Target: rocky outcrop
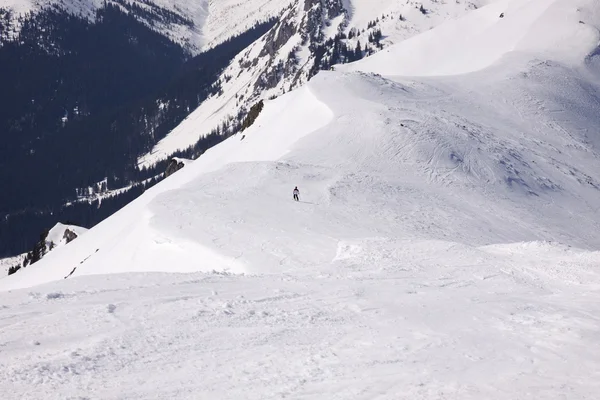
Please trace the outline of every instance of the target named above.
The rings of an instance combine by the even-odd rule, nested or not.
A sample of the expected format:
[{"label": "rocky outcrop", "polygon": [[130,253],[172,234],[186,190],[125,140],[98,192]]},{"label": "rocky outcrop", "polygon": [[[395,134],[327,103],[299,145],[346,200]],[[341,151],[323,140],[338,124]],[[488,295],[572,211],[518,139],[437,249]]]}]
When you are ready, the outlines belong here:
[{"label": "rocky outcrop", "polygon": [[12,266],[8,271],[8,275],[12,275],[22,268],[26,268],[30,265],[34,264],[40,260],[49,252],[57,248],[67,244],[74,240],[87,231],[88,229],[73,225],[65,225],[58,222],[52,229],[44,231],[40,236],[40,240],[36,242],[31,251],[25,254],[20,264]]},{"label": "rocky outcrop", "polygon": [[64,233],[63,238],[66,242],[67,243],[69,243],[78,237],[78,235],[72,230],[67,228]]},{"label": "rocky outcrop", "polygon": [[165,171],[165,177],[168,177],[184,167],[186,165],[185,164],[181,159],[174,157],[169,160],[167,167]]},{"label": "rocky outcrop", "polygon": [[266,35],[265,44],[260,54],[260,57],[269,56],[273,57],[291,38],[297,31],[297,27],[288,19],[282,19],[275,29],[273,29]]}]

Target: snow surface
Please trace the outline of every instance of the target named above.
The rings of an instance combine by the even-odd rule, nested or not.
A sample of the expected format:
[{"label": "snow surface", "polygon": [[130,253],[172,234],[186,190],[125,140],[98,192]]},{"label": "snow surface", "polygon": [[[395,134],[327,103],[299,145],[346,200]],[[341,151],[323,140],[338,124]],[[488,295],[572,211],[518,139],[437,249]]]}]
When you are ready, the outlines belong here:
[{"label": "snow surface", "polygon": [[[290,38],[283,48],[275,55],[275,59],[287,60],[291,50],[296,48],[296,58],[301,71],[281,80],[276,87],[261,92],[258,96],[253,95],[254,89],[262,74],[271,64],[270,56],[259,56],[264,45],[264,40],[260,39],[239,54],[221,75],[221,85],[224,93],[213,96],[206,100],[179,125],[163,139],[148,153],[139,158],[138,163],[140,167],[148,167],[167,158],[178,150],[184,149],[196,143],[199,138],[206,135],[226,121],[228,117],[237,115],[240,107],[244,105],[248,109],[261,99],[265,99],[285,93],[293,82],[299,79],[306,79],[308,61],[311,54],[301,35],[297,34]],[[385,34],[382,43],[389,45],[400,42],[417,34],[428,30],[449,19],[453,19],[494,0],[440,2],[433,0],[397,2],[386,0],[346,0],[344,4],[349,13],[347,20],[338,17],[331,21],[323,33],[326,37],[333,38],[338,32],[343,21],[347,24],[345,31],[367,29],[369,23],[378,20],[377,27]],[[211,25],[211,21],[219,21],[221,29],[233,30],[232,25],[239,25],[240,14],[232,9],[233,17],[220,11],[228,10],[223,2],[223,8],[217,11],[211,11],[207,25]],[[294,9],[288,12],[296,14],[296,24],[300,25],[306,16],[303,1],[297,1]],[[368,31],[347,44],[350,48],[354,48],[359,40],[364,47],[368,37]],[[422,3],[429,11],[427,15],[423,15],[418,8]],[[259,3],[249,2],[244,5],[252,10]],[[252,67],[247,69],[240,67],[245,62],[252,63]],[[207,37],[222,37],[207,32]],[[404,20],[399,19],[400,15],[404,16]]]},{"label": "snow surface", "polygon": [[[600,4],[592,0],[511,0],[506,7],[537,3],[538,18],[528,14],[504,26],[507,41],[513,29],[528,33],[528,51],[507,51],[503,45],[487,68],[471,72],[469,63],[454,75],[405,78],[383,62],[378,70],[369,59],[352,66],[353,71],[323,72],[303,87],[268,103],[253,126],[213,148],[69,245],[57,249],[34,265],[0,281],[0,397],[5,398],[178,398],[477,399],[592,399],[600,394],[600,322],[597,317],[600,310],[600,164],[598,131],[600,80],[599,40],[571,42],[573,57],[566,57],[553,32],[579,35],[582,24],[590,33],[600,26]],[[466,28],[439,31],[439,40],[470,31]],[[498,11],[494,7],[476,13],[484,20]],[[569,17],[571,9],[580,9],[581,23]],[[565,18],[551,18],[557,7],[564,7]],[[300,188],[300,203],[291,200],[295,185]],[[405,44],[389,50],[403,54]]]},{"label": "snow surface", "polygon": [[282,398],[351,399],[574,399],[597,398],[600,353],[598,343],[598,255],[539,243],[482,249],[441,242],[407,242],[376,241],[341,244],[335,268],[321,271],[319,275],[299,274],[241,277],[222,275],[125,274],[71,279],[25,291],[2,294],[0,341],[2,345],[0,388],[2,398],[56,399],[73,398],[123,399],[278,399]]},{"label": "snow surface", "polygon": [[0,3],[0,7],[5,8],[11,9],[16,13],[21,14],[25,13],[33,9],[34,5],[35,4],[33,0],[2,0]]}]

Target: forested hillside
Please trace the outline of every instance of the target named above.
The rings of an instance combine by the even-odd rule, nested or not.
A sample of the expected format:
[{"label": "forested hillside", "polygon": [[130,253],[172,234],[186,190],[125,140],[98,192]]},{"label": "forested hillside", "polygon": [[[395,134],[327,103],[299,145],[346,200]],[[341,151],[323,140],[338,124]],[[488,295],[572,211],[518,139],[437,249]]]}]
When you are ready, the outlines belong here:
[{"label": "forested hillside", "polygon": [[[0,138],[4,144],[0,148],[0,213],[0,256],[16,254],[25,251],[35,242],[40,231],[67,219],[78,225],[89,227],[111,214],[155,182],[165,165],[159,164],[148,170],[139,171],[136,166],[137,157],[148,150],[178,124],[209,95],[220,89],[219,74],[233,57],[272,26],[273,21],[268,21],[193,58],[180,46],[137,20],[130,9],[128,14],[115,4],[105,4],[97,13],[94,21],[76,16],[56,8],[46,9],[21,20],[22,27],[18,35],[10,40],[4,24],[0,54]],[[77,193],[105,179],[108,190],[136,185],[135,189],[90,206],[90,201],[77,203]],[[167,13],[160,18],[176,18]],[[156,177],[143,185],[139,182]]]}]

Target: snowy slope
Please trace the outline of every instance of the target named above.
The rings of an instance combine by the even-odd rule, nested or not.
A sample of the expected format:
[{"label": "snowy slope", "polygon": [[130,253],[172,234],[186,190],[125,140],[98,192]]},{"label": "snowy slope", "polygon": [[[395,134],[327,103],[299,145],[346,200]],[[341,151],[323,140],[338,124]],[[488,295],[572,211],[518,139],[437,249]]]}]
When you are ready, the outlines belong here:
[{"label": "snowy slope", "polygon": [[[197,161],[193,162],[155,187],[80,238],[69,247],[68,252],[61,249],[51,253],[44,259],[56,264],[56,268],[36,267],[39,263],[23,271],[19,278],[6,285],[25,286],[62,278],[77,267],[78,272],[98,270],[106,272],[141,271],[160,271],[181,272],[221,270],[240,273],[246,271],[245,263],[222,254],[215,248],[193,238],[177,238],[179,234],[172,232],[170,226],[165,229],[156,220],[155,204],[165,207],[179,207],[180,200],[191,205],[195,201],[185,196],[177,196],[174,191],[187,183],[196,186],[195,180],[199,172],[204,173],[221,169],[225,165],[232,162],[274,160],[285,155],[291,146],[300,138],[330,122],[333,115],[329,109],[318,101],[307,87],[275,103],[264,113],[263,118],[270,119],[268,129],[257,129],[254,135],[243,141],[236,137],[209,151]],[[193,215],[185,215],[182,219],[168,217],[166,223],[187,224],[193,220]],[[290,123],[295,123],[297,129],[287,129],[287,135],[277,135]],[[96,235],[100,235],[110,242],[102,246]],[[161,200],[165,193],[173,193],[175,198]],[[191,254],[203,261],[190,263]],[[92,269],[78,267],[81,266],[96,265]],[[130,253],[123,259],[124,252]],[[303,105],[299,109],[297,102]],[[45,273],[38,273],[43,268]],[[80,264],[84,259],[86,264]]]},{"label": "snowy slope", "polygon": [[[55,250],[38,263],[0,282],[0,322],[0,395],[4,397],[61,398],[95,396],[102,398],[245,398],[522,399],[595,398],[598,393],[599,356],[600,244],[600,159],[598,151],[600,4],[593,0],[505,0],[506,8],[536,9],[500,27],[493,37],[510,39],[513,31],[525,32],[517,47],[500,45],[483,68],[474,72],[468,61],[443,76],[433,76],[425,63],[423,77],[405,77],[383,62],[377,67],[370,59],[315,76],[308,84],[266,104],[253,127],[213,148],[69,245]],[[472,29],[457,23],[454,29],[436,28],[437,40],[413,38],[426,44],[461,38]],[[497,7],[477,10],[478,20],[497,20]],[[391,47],[388,59],[402,60],[407,43]],[[570,53],[553,33],[591,39],[568,43]],[[291,189],[298,185],[302,202],[291,201]],[[180,276],[163,272],[197,272]],[[431,51],[445,57],[444,47]]]},{"label": "snowy slope", "polygon": [[[493,1],[489,0],[442,2],[431,0],[398,2],[383,0],[372,1],[364,0],[324,0],[322,6],[315,5],[307,10],[305,4],[322,4],[314,0],[308,2],[296,0],[291,8],[285,11],[271,33],[258,40],[235,58],[221,76],[222,93],[212,96],[202,104],[165,138],[156,145],[153,150],[139,159],[139,167],[148,166],[167,158],[174,152],[194,144],[199,138],[238,114],[241,109],[248,109],[258,101],[280,95],[306,82],[315,57],[310,48],[324,43],[341,32],[347,35],[352,31],[361,31],[362,35],[346,41],[349,47],[353,48],[360,42],[365,45],[370,32],[380,28],[383,34],[382,44],[388,46],[428,30],[433,27]],[[421,3],[427,8],[427,15],[418,11]],[[340,12],[328,12],[327,5],[336,10],[341,7]],[[375,26],[368,30],[369,24],[377,22]],[[212,24],[210,15],[207,27]],[[255,4],[249,1],[247,8]],[[229,29],[229,25],[218,24]],[[231,17],[226,13],[224,19]]]}]

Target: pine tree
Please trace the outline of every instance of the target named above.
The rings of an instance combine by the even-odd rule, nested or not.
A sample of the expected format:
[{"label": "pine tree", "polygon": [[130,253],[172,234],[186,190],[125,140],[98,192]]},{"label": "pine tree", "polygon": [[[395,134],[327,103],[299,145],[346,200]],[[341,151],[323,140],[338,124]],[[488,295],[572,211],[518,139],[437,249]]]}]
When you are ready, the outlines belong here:
[{"label": "pine tree", "polygon": [[46,230],[40,235],[40,240],[36,243],[33,249],[29,254],[30,256],[30,260],[29,265],[33,264],[41,259],[45,255],[47,251],[46,242],[46,238],[49,232],[50,231]]},{"label": "pine tree", "polygon": [[8,273],[9,276],[17,272],[21,267],[18,265],[10,267],[9,266]]},{"label": "pine tree", "polygon": [[363,58],[362,48],[359,40],[357,43],[357,45],[354,54],[355,60],[359,60]]}]

